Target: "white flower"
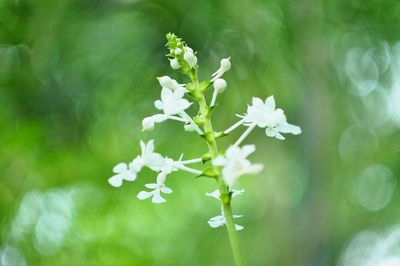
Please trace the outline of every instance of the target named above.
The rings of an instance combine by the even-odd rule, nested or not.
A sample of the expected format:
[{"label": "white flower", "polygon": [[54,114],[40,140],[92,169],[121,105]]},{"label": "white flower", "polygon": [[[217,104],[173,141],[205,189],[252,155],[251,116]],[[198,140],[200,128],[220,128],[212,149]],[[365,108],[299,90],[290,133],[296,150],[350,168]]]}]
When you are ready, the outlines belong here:
[{"label": "white flower", "polygon": [[133,181],[136,179],[137,173],[134,168],[132,163],[129,164],[129,168],[126,163],[119,163],[113,168],[113,172],[117,174],[108,179],[109,184],[115,187],[120,187],[122,184],[123,180],[129,181]]},{"label": "white flower", "polygon": [[140,200],[144,200],[150,197],[152,197],[152,202],[155,203],[162,203],[167,201],[161,196],[161,192],[164,193],[168,194],[172,193],[172,190],[169,188],[164,185],[166,184],[151,183],[149,184],[147,184],[144,186],[150,189],[154,189],[151,191],[142,191],[138,193],[137,198]]},{"label": "white flower", "polygon": [[191,50],[188,46],[187,48],[189,48],[190,49],[186,49],[186,50],[184,54],[184,59],[188,64],[191,67],[189,68],[194,68],[196,66],[197,62],[197,58],[194,54],[192,48]]},{"label": "white flower", "polygon": [[154,129],[156,123],[162,122],[168,119],[168,116],[164,114],[157,114],[152,116],[144,118],[142,121],[142,130],[145,131],[150,131]]},{"label": "white flower", "polygon": [[181,66],[176,58],[168,60],[170,61],[170,64],[171,68],[175,70],[181,68]]},{"label": "white flower", "polygon": [[143,167],[146,166],[152,170],[157,172],[160,171],[164,164],[164,160],[162,156],[158,153],[154,153],[154,140],[149,140],[147,144],[142,141],[140,141],[141,150],[142,152],[140,156],[138,156],[133,160],[132,165],[133,169],[137,172],[140,172]]},{"label": "white flower", "polygon": [[177,114],[183,111],[189,107],[190,107],[191,103],[187,100],[183,98],[184,94],[185,94],[186,90],[182,88],[179,88],[174,91],[171,90],[165,87],[163,87],[161,93],[161,100],[158,100],[154,103],[156,108],[163,111],[166,115],[172,115]]},{"label": "white flower", "polygon": [[286,139],[279,133],[290,133],[296,135],[301,134],[301,128],[297,126],[287,123],[287,120],[283,110],[275,107],[275,100],[273,96],[269,96],[264,102],[259,98],[253,96],[252,105],[248,106],[247,110],[247,114],[243,115],[244,121],[245,126],[253,126],[255,125],[262,128],[266,128],[266,132],[267,136],[274,137],[281,140]]},{"label": "white flower", "polygon": [[214,89],[218,91],[218,93],[221,93],[226,89],[227,85],[226,81],[224,79],[218,78],[220,79],[216,79],[213,84]]},{"label": "white flower", "polygon": [[167,88],[171,90],[182,89],[186,90],[185,89],[185,88],[175,80],[171,78],[168,76],[161,76],[163,77],[158,77],[158,80],[161,86]]},{"label": "white flower", "polygon": [[234,185],[241,175],[248,174],[256,174],[260,172],[263,168],[263,164],[253,164],[245,158],[256,150],[254,145],[246,145],[241,148],[237,146],[233,145],[227,149],[225,156],[219,156],[215,159],[212,162],[214,166],[222,166],[222,176],[226,184],[230,187]]},{"label": "white flower", "polygon": [[[209,193],[206,193],[206,196],[209,196],[217,199],[220,200],[220,192],[218,189],[214,191]],[[243,194],[245,190],[243,189],[239,190],[231,189],[230,192],[232,193],[232,197],[235,197]]]},{"label": "white flower", "polygon": [[[222,214],[211,218],[208,220],[208,224],[213,228],[217,228],[222,226],[226,224],[226,221],[224,215],[223,209],[221,210]],[[244,227],[240,225],[235,224],[235,230],[237,230],[238,231],[243,229]],[[238,218],[243,217],[243,215],[233,215],[233,218]]]},{"label": "white flower", "polygon": [[212,78],[211,82],[213,82],[220,78],[223,74],[231,68],[230,57],[226,58],[225,58],[220,61],[220,68],[214,73],[212,75],[213,78]]},{"label": "white flower", "polygon": [[166,201],[161,195],[161,191],[163,193],[169,194],[173,192],[172,191],[171,189],[165,186],[165,183],[167,175],[174,171],[177,171],[177,168],[175,166],[175,162],[171,159],[167,157],[163,160],[163,163],[160,169],[160,172],[157,177],[157,183],[153,183],[147,184],[144,186],[150,189],[154,190],[149,192],[147,191],[142,191],[137,195],[138,199],[143,200],[152,197],[152,202],[155,203],[162,203]]}]

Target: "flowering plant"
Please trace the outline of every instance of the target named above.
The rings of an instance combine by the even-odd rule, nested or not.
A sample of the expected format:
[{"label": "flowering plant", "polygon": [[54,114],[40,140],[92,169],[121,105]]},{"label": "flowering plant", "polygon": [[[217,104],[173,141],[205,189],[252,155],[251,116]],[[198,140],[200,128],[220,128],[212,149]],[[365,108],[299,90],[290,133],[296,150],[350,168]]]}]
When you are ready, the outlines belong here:
[{"label": "flowering plant", "polygon": [[[141,201],[150,198],[153,203],[162,203],[166,201],[163,195],[173,193],[172,189],[166,186],[166,181],[169,174],[179,170],[188,172],[196,176],[206,176],[216,180],[217,190],[206,195],[218,199],[221,204],[221,214],[209,219],[208,224],[214,228],[226,225],[236,265],[244,265],[240,250],[235,230],[242,230],[243,226],[234,224],[233,219],[243,215],[232,215],[231,204],[232,198],[243,193],[245,191],[237,189],[235,185],[240,177],[246,174],[258,174],[263,168],[263,164],[253,164],[246,158],[256,150],[255,145],[248,145],[240,146],[244,139],[257,127],[264,128],[267,136],[285,140],[283,133],[300,134],[301,128],[288,123],[283,110],[275,107],[275,100],[272,95],[264,100],[254,97],[245,114],[238,116],[240,120],[227,129],[221,132],[214,131],[211,118],[216,104],[218,95],[226,90],[227,83],[222,77],[231,67],[230,57],[221,60],[219,69],[212,75],[210,80],[199,82],[197,73],[198,67],[196,53],[180,38],[170,32],[167,36],[168,57],[172,68],[190,78],[191,82],[184,85],[167,76],[158,77],[158,81],[162,87],[160,99],[154,102],[155,107],[160,113],[144,118],[142,124],[144,131],[154,130],[156,124],[169,120],[173,120],[183,123],[185,131],[197,133],[206,143],[208,147],[208,152],[198,158],[183,160],[182,156],[177,160],[161,155],[154,151],[154,141],[140,142],[142,152],[129,163],[119,163],[112,170],[116,174],[107,180],[113,187],[120,187],[124,181],[134,181],[143,167],[147,167],[157,173],[156,182],[144,185],[148,189],[139,192],[137,196]],[[234,144],[230,145],[225,151],[219,151],[217,147],[217,139],[225,136],[243,125],[247,128]],[[189,115],[186,111],[194,102],[198,104],[198,113],[194,116]],[[211,89],[211,85],[214,90],[209,104],[206,99],[206,91]],[[188,165],[201,164],[209,166],[204,169],[199,170]]]}]

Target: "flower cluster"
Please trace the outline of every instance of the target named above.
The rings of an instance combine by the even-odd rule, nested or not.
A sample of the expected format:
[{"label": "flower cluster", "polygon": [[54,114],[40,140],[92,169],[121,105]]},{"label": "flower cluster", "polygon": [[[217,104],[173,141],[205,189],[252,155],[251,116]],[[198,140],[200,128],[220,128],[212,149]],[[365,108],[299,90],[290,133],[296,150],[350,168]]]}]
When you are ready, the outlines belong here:
[{"label": "flower cluster", "polygon": [[[254,97],[245,114],[237,116],[241,119],[222,132],[216,132],[212,129],[211,116],[219,94],[223,93],[227,87],[227,83],[223,78],[224,74],[231,69],[230,57],[224,58],[220,61],[220,67],[211,75],[209,80],[200,83],[197,77],[198,61],[195,52],[180,38],[170,32],[167,36],[168,57],[171,68],[185,75],[191,79],[191,83],[183,84],[168,76],[157,77],[161,88],[160,99],[155,100],[154,105],[159,112],[147,117],[142,120],[143,131],[149,131],[154,129],[156,124],[171,120],[182,123],[185,131],[195,132],[207,142],[209,150],[204,155],[194,159],[182,160],[182,156],[177,161],[154,152],[154,141],[140,142],[141,153],[129,163],[119,163],[113,169],[114,174],[108,181],[113,187],[120,187],[124,181],[134,181],[142,168],[146,167],[157,173],[156,182],[144,185],[147,189],[138,193],[137,197],[141,200],[151,198],[153,203],[162,203],[166,201],[161,194],[171,194],[173,190],[165,185],[167,176],[176,171],[181,170],[197,176],[204,176],[216,179],[218,184],[222,184],[217,191],[205,194],[221,201],[223,207],[229,206],[231,198],[241,194],[245,191],[235,189],[241,176],[249,174],[258,174],[263,168],[263,164],[252,164],[247,157],[255,151],[255,145],[248,145],[240,146],[247,136],[257,127],[264,128],[266,136],[284,140],[283,134],[288,133],[296,135],[301,133],[300,127],[288,123],[284,111],[276,106],[274,97],[270,96],[264,100]],[[247,127],[241,136],[223,152],[217,153],[216,142],[217,138],[228,135],[241,126]],[[222,208],[221,214],[212,218],[208,222],[210,226],[214,228],[229,224],[233,227],[232,218],[239,218],[243,215],[233,215],[229,217]],[[209,165],[204,169],[200,170],[189,167],[188,165],[201,163]],[[205,94],[208,89],[212,86],[213,90],[212,97],[208,105]],[[195,116],[191,116],[189,111],[196,101],[199,107]],[[239,225],[233,225],[236,230],[244,229]]]}]

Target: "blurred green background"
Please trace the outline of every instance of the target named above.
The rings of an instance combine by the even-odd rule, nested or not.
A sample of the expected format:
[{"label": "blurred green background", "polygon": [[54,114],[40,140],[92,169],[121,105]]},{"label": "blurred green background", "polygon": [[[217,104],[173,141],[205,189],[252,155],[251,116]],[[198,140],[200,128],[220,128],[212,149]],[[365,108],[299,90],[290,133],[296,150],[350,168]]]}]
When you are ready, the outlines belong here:
[{"label": "blurred green background", "polygon": [[[186,134],[179,123],[169,122],[158,125],[153,132],[141,133],[141,118],[156,113],[153,103],[159,96],[160,88],[155,76],[168,75],[186,81],[171,70],[165,55],[165,34],[171,31],[182,37],[198,54],[201,79],[207,79],[218,67],[220,58],[231,56],[232,68],[225,76],[228,86],[215,112],[214,121],[217,130],[223,130],[236,121],[235,114],[242,114],[253,96],[264,98],[272,94],[288,116],[288,121],[302,126],[303,135],[288,136],[286,141],[267,138],[262,130],[255,131],[245,142],[257,144],[257,152],[250,158],[253,162],[266,164],[262,174],[242,178],[241,185],[247,192],[234,200],[234,213],[245,215],[236,222],[246,227],[239,235],[248,265],[298,265],[391,266],[400,265],[400,192],[398,186],[400,170],[400,4],[398,0],[274,1],[208,1],[62,0],[1,0],[0,9],[0,265],[233,265],[225,228],[211,229],[206,221],[220,212],[218,203],[204,194],[215,189],[214,181],[207,179],[195,179],[184,173],[173,173],[167,183],[175,192],[166,196],[167,203],[158,205],[136,199],[136,194],[155,178],[154,173],[144,170],[136,181],[115,189],[106,182],[115,164],[133,159],[140,151],[139,140],[155,139],[157,152],[176,158],[184,151],[186,159],[205,153],[206,147],[195,134]],[[226,147],[242,133],[236,132],[221,141],[220,147]]]}]

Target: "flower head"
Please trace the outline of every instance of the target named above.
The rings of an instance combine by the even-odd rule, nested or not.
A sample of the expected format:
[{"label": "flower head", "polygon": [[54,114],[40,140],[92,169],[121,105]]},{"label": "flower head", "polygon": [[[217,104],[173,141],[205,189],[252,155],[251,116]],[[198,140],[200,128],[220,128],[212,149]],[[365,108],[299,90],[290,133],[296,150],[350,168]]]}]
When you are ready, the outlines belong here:
[{"label": "flower head", "polygon": [[223,74],[231,68],[230,57],[226,58],[225,58],[220,61],[220,68],[214,73],[212,75],[213,78],[212,78],[211,82],[213,82],[220,78]]},{"label": "flower head", "polygon": [[148,198],[152,197],[152,202],[155,203],[162,203],[167,201],[161,196],[161,192],[164,193],[168,194],[173,193],[171,189],[165,186],[165,184],[161,183],[162,184],[156,183],[149,183],[144,186],[148,188],[153,190],[151,191],[140,191],[136,197],[140,200],[144,200]]},{"label": "flower head", "polygon": [[162,203],[166,201],[161,195],[161,191],[163,193],[169,194],[173,192],[172,191],[171,189],[165,186],[165,183],[167,175],[174,171],[177,171],[177,168],[175,166],[175,162],[171,159],[167,157],[163,159],[162,166],[161,165],[160,171],[157,177],[157,182],[155,183],[146,184],[145,186],[150,189],[154,189],[151,191],[142,191],[136,196],[141,200],[143,200],[152,197],[152,202],[155,203]]},{"label": "flower head", "polygon": [[187,100],[183,98],[184,95],[186,91],[184,88],[179,88],[174,91],[173,92],[170,88],[163,87],[161,93],[161,100],[158,100],[154,103],[156,108],[163,111],[165,115],[172,115],[177,114],[183,111],[189,107],[190,107],[191,103]]},{"label": "flower head", "polygon": [[154,140],[149,140],[147,144],[140,140],[140,144],[142,153],[133,160],[132,165],[132,166],[136,172],[140,172],[143,167],[145,166],[149,168],[154,171],[160,171],[164,163],[164,161],[163,157],[159,154],[154,152]]},{"label": "flower head", "polygon": [[122,184],[123,180],[129,181],[133,181],[136,179],[137,173],[134,167],[133,168],[133,163],[130,163],[129,166],[125,163],[118,163],[113,169],[113,171],[116,175],[113,176],[108,179],[109,184],[115,187],[120,187]]},{"label": "flower head", "polygon": [[233,186],[239,178],[241,176],[247,174],[256,174],[260,172],[263,168],[263,164],[253,164],[249,161],[246,157],[255,151],[255,145],[246,145],[241,148],[237,146],[233,145],[227,149],[225,156],[219,156],[212,162],[214,166],[223,166],[222,175],[225,182],[229,187]]},{"label": "flower head", "polygon": [[296,135],[301,133],[301,128],[297,126],[287,123],[287,120],[283,110],[279,108],[276,109],[274,96],[269,96],[264,102],[259,98],[253,96],[252,105],[248,105],[247,112],[243,117],[244,119],[244,124],[247,126],[251,126],[255,125],[262,128],[266,128],[266,132],[267,136],[274,137],[282,140],[285,139],[280,133],[290,133]]}]

